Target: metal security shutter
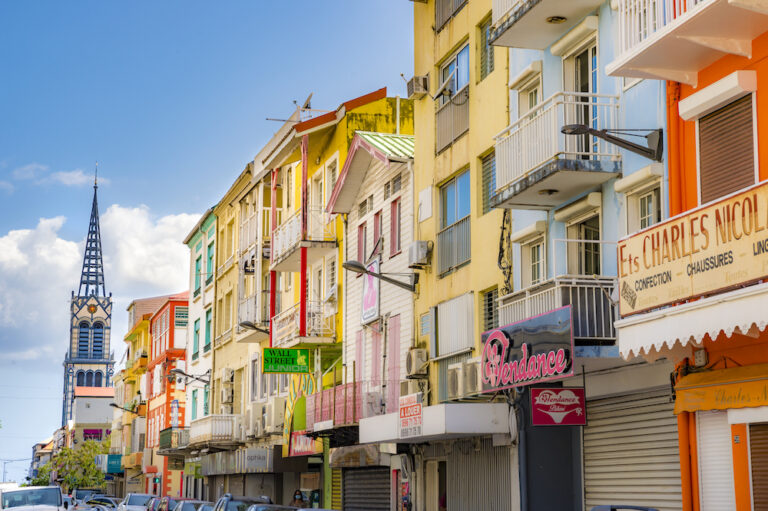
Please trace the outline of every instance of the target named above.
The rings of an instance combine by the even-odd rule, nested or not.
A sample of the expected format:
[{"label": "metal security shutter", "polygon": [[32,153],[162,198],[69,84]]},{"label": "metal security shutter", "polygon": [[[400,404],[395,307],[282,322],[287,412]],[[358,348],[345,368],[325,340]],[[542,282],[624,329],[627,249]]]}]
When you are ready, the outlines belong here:
[{"label": "metal security shutter", "polygon": [[512,460],[509,447],[505,446],[494,447],[491,438],[457,440],[453,443],[447,456],[446,493],[449,510],[480,510],[513,511],[512,474]]},{"label": "metal security shutter", "polygon": [[700,511],[714,511],[735,509],[735,496],[730,426],[727,419],[727,413],[723,411],[698,411],[696,415],[700,506]]},{"label": "metal security shutter", "polygon": [[682,510],[682,504],[677,425],[669,390],[661,390],[587,401],[587,425],[584,429],[584,478],[586,510],[598,505],[621,504],[631,504],[656,508],[661,511]]},{"label": "metal security shutter", "polygon": [[764,511],[768,510],[768,424],[752,424],[749,428],[750,457],[752,478],[752,485],[753,507],[753,511]]},{"label": "metal security shutter", "polygon": [[373,510],[390,511],[390,470],[386,467],[379,468],[353,469],[345,469],[343,475],[343,511],[362,511]]},{"label": "metal security shutter", "polygon": [[331,507],[334,509],[341,509],[342,505],[342,469],[331,469]]},{"label": "metal security shutter", "polygon": [[699,154],[701,199],[702,203],[706,203],[755,183],[752,95],[750,94],[721,108],[699,120]]}]

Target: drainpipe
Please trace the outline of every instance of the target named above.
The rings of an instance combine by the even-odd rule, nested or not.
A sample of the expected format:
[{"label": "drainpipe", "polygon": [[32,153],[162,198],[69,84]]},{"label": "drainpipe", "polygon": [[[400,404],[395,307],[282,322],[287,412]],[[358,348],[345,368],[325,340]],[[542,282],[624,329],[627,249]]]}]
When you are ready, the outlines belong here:
[{"label": "drainpipe", "polygon": [[681,477],[682,511],[693,511],[692,500],[692,486],[691,475],[692,469],[691,464],[689,434],[689,412],[682,412],[677,416],[679,451]]},{"label": "drainpipe", "polygon": [[668,148],[667,152],[668,156],[669,206],[669,213],[670,217],[677,215],[683,210],[683,173],[684,169],[681,163],[681,154],[683,149],[681,145],[682,139],[680,133],[680,119],[678,115],[678,106],[680,86],[678,82],[667,82],[667,102]]}]

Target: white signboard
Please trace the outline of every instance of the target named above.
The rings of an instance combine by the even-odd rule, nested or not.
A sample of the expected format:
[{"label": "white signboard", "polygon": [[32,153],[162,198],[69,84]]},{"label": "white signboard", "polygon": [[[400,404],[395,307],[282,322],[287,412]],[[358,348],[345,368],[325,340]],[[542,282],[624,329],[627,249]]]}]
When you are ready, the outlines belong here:
[{"label": "white signboard", "polygon": [[422,436],[423,418],[422,393],[420,392],[399,397],[399,438],[408,438]]},{"label": "white signboard", "polygon": [[[379,295],[380,282],[379,278],[364,273],[363,278],[363,293],[361,313],[361,324],[367,324],[379,319],[379,311],[380,293]],[[378,274],[380,270],[380,260],[377,258],[367,264],[366,268],[370,272]]]}]

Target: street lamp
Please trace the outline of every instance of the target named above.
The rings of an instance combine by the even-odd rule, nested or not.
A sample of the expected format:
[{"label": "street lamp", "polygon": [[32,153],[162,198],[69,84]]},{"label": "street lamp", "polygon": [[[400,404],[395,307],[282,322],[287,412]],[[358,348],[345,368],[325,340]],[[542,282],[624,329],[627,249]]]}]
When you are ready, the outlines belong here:
[{"label": "street lamp", "polygon": [[269,330],[262,327],[257,326],[257,325],[250,321],[243,321],[239,323],[239,327],[246,329],[252,330],[269,335]]},{"label": "street lamp", "polygon": [[370,272],[361,262],[354,260],[343,262],[342,267],[347,270],[356,273],[369,275],[411,292],[415,294],[416,285],[418,282],[419,275],[415,273],[409,274],[396,274],[399,275],[408,275],[410,282],[404,282],[396,280],[388,276],[393,274],[380,273]]},{"label": "street lamp", "polygon": [[180,369],[176,368],[170,370],[168,375],[169,381],[175,375],[185,377],[185,385],[187,382],[187,380],[195,380],[207,385],[210,383],[210,369],[201,375],[199,376],[195,375],[191,375]]},{"label": "street lamp", "polygon": [[113,402],[108,405],[110,406],[117,409],[136,414],[138,415],[138,412],[121,406]]},{"label": "street lamp", "polygon": [[[598,130],[590,127],[584,124],[570,124],[562,127],[560,132],[566,135],[583,135],[588,134],[604,140],[610,143],[655,161],[662,161],[663,146],[662,129],[655,129],[651,130],[645,129],[605,130]],[[647,147],[641,145],[615,136],[614,133],[638,137],[645,138],[647,142]],[[648,132],[647,136],[630,133],[637,131]]]}]

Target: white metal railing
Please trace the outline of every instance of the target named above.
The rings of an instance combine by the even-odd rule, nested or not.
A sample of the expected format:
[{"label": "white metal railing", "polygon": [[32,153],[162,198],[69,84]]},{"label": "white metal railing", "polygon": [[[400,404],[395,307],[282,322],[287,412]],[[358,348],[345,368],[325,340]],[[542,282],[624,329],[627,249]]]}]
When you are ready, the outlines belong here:
[{"label": "white metal railing", "polygon": [[238,324],[247,321],[255,323],[258,323],[257,314],[256,294],[251,295],[246,297],[239,302],[238,313]]},{"label": "white metal railing", "polygon": [[443,274],[469,261],[471,257],[471,226],[470,217],[468,216],[440,231],[437,236],[438,262],[438,273]]},{"label": "white metal railing", "polygon": [[[614,241],[594,240],[553,239],[554,247],[553,267],[558,270],[557,260],[558,244],[563,243],[566,247],[566,273],[499,298],[499,318],[500,326],[524,320],[567,305],[572,305],[572,326],[574,338],[604,341],[612,341],[616,338],[613,323],[617,316],[616,309],[612,296],[617,285],[617,277],[601,274],[602,252],[601,248],[607,245],[615,245]],[[596,273],[584,274],[575,273],[585,268],[591,268]]]},{"label": "white metal railing", "polygon": [[619,24],[619,49],[620,55],[631,50],[657,32],[662,30],[676,20],[685,16],[702,4],[714,1],[715,0],[619,0],[618,10]]},{"label": "white metal railing", "polygon": [[[301,209],[291,215],[288,219],[277,227],[274,231],[272,242],[272,260],[277,261],[296,248],[302,239],[301,216]],[[335,241],[335,226],[334,222],[328,222],[328,216],[322,207],[318,206],[311,206],[307,208],[308,223],[306,239],[312,241]]]},{"label": "white metal railing", "polygon": [[[333,337],[335,333],[334,323],[335,313],[330,310],[328,305],[319,301],[308,301],[306,315],[306,337]],[[273,343],[275,347],[285,346],[294,338],[298,336],[300,331],[300,304],[296,304],[278,314],[272,318]]]},{"label": "white metal railing", "polygon": [[[271,236],[271,230],[272,221],[271,208],[267,207],[262,208],[262,212],[261,216],[263,239],[265,240],[269,240]],[[276,209],[277,222],[277,226],[281,225],[282,221],[283,211],[282,209]]]},{"label": "white metal railing", "polygon": [[437,104],[436,119],[436,153],[439,153],[449,146],[469,129],[469,86],[465,86],[442,105]]},{"label": "white metal railing", "polygon": [[253,244],[255,244],[257,240],[258,216],[256,212],[255,212],[242,220],[240,226],[239,252],[242,254],[251,248]]},{"label": "white metal railing", "polygon": [[217,271],[217,275],[220,276],[230,267],[234,260],[234,254],[233,254],[228,257],[228,258],[223,264],[218,267]]},{"label": "white metal railing", "polygon": [[492,5],[492,25],[494,28],[498,28],[499,23],[503,21],[520,8],[520,6],[525,4],[525,0],[493,0]]},{"label": "white metal railing", "polygon": [[243,440],[242,421],[242,415],[210,415],[193,421],[190,423],[189,443],[193,445],[208,442],[239,442]]},{"label": "white metal railing", "polygon": [[560,132],[563,126],[571,124],[582,124],[598,130],[615,128],[618,108],[618,96],[570,92],[558,92],[524,115],[496,136],[496,189],[501,190],[547,162],[556,159],[615,160],[620,156],[617,147],[592,135],[566,135]]}]

